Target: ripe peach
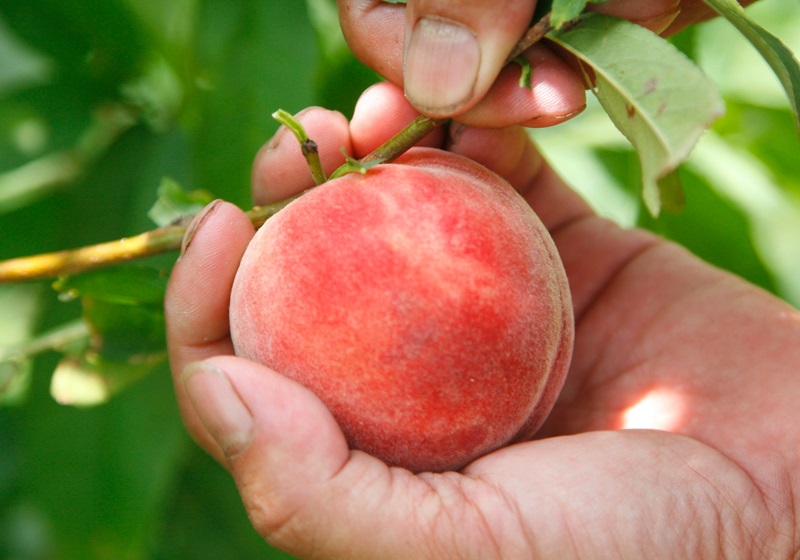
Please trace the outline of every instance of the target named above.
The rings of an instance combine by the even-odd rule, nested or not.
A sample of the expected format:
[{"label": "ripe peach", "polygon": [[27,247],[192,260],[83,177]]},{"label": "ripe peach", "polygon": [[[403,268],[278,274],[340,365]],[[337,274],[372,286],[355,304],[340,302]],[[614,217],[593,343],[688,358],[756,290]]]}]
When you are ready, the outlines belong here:
[{"label": "ripe peach", "polygon": [[237,354],[267,365],[309,387],[329,407],[351,445],[394,465],[416,471],[457,469],[500,446],[530,437],[545,419],[561,387],[570,360],[574,333],[571,302],[565,274],[550,236],[531,209],[508,183],[470,160],[439,150],[416,148],[392,164],[380,165],[363,174],[350,174],[311,190],[270,219],[258,232],[245,252],[232,289],[230,311],[231,332]]}]

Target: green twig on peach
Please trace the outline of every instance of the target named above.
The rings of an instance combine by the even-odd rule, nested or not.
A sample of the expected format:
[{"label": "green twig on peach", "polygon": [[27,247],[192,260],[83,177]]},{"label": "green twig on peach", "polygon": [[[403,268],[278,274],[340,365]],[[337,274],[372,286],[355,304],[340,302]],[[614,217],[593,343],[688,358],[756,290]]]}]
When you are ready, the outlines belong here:
[{"label": "green twig on peach", "polygon": [[[131,237],[76,249],[16,258],[0,262],[0,284],[50,278],[111,266],[133,260],[179,250],[186,230],[186,225],[193,216],[187,216],[178,224],[159,228]],[[449,119],[437,118],[420,115],[391,139],[357,162],[350,160],[332,174],[331,179],[356,170],[360,172],[374,165],[393,161],[437,128],[447,123]],[[272,114],[276,120],[288,128],[297,138],[316,185],[320,185],[327,180],[321,164],[317,144],[310,138],[302,125],[290,114],[282,109]],[[510,62],[552,30],[548,13],[529,29],[510,56]],[[275,204],[252,209],[247,213],[256,229],[297,196]],[[522,63],[523,75],[520,80],[525,80],[526,66]],[[573,26],[578,20],[567,23]]]},{"label": "green twig on peach", "polygon": [[317,145],[315,141],[309,138],[305,129],[300,122],[295,119],[292,115],[283,109],[279,109],[272,114],[273,118],[292,132],[297,139],[300,145],[301,151],[308,164],[313,179],[316,185],[321,185],[327,180],[322,166]]},{"label": "green twig on peach", "polygon": [[[0,284],[37,280],[57,277],[120,264],[134,260],[180,250],[186,227],[194,216],[188,215],[178,223],[152,230],[135,236],[79,248],[0,261]],[[446,120],[421,117],[414,121],[396,136],[375,151],[358,161],[353,160],[347,164],[350,172],[368,168],[381,162],[394,160]],[[256,229],[268,219],[300,195],[280,202],[251,209],[246,213]],[[298,122],[290,114],[288,122]],[[309,138],[306,135],[301,147]],[[303,129],[301,136],[306,134]],[[343,170],[341,174],[349,171]]]}]

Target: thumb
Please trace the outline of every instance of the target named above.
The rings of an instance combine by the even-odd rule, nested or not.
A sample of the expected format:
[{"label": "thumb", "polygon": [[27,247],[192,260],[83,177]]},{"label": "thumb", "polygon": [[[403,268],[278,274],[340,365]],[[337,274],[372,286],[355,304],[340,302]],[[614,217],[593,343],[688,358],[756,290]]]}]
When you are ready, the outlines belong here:
[{"label": "thumb", "polygon": [[[409,471],[390,468],[380,461],[364,453],[350,450],[335,420],[321,401],[303,386],[259,364],[231,356],[220,356],[188,365],[183,377],[188,397],[202,422],[224,451],[228,468],[235,480],[250,519],[257,531],[272,545],[298,557],[351,558],[411,558],[419,554],[403,535],[403,523],[414,519],[414,502],[420,494],[408,490],[419,483]],[[400,484],[402,491],[391,491]]]},{"label": "thumb", "polygon": [[464,112],[473,106],[485,95],[505,64],[507,58],[531,21],[535,4],[535,0],[515,0],[504,2],[464,2],[460,0],[408,0],[407,6],[404,54],[404,85],[408,99],[421,112],[437,117],[448,117]]}]

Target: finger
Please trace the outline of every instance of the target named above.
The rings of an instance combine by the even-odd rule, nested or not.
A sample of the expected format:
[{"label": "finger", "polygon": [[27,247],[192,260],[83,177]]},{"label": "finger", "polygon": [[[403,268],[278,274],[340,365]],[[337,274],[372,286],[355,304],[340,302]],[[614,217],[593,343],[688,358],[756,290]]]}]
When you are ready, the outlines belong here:
[{"label": "finger", "polygon": [[261,365],[237,357],[218,357],[190,367],[185,378],[188,394],[207,430],[217,438],[254,527],[269,543],[298,557],[351,558],[422,558],[425,554],[416,554],[414,548],[425,544],[404,542],[419,504],[421,483],[407,471],[389,468],[377,459],[360,452],[351,452],[338,425],[322,402],[301,385]]},{"label": "finger", "polygon": [[531,22],[535,3],[531,0],[517,0],[505,2],[464,2],[460,0],[408,0],[404,46],[404,88],[411,103],[424,113],[433,116],[454,116],[474,106],[489,90],[514,47]]},{"label": "finger", "polygon": [[671,25],[681,12],[681,0],[649,0],[645,2],[638,0],[612,0],[602,3],[589,4],[586,10],[609,15],[630,21],[657,33],[661,33]]},{"label": "finger", "polygon": [[394,83],[403,86],[409,99],[418,110],[432,116],[452,116],[463,112],[475,105],[488,91],[515,45],[530,23],[535,5],[534,0],[514,0],[510,2],[464,2],[453,0],[411,0],[406,7],[373,0],[339,0],[340,22],[345,36],[352,50],[363,62]]},{"label": "finger", "polygon": [[[675,34],[689,25],[715,17],[716,13],[704,0],[650,0],[646,2],[639,0],[610,0],[603,3],[589,4],[587,9],[594,12],[606,14],[628,20],[663,35],[668,36]],[[745,7],[756,0],[740,0],[740,4]]]},{"label": "finger", "polygon": [[[672,35],[692,24],[710,19],[718,15],[704,0],[682,0],[679,14],[668,28],[662,33],[666,36]],[[743,8],[755,2],[755,0],[739,0],[739,3]]]},{"label": "finger", "polygon": [[563,122],[582,112],[586,106],[585,86],[583,80],[567,62],[545,45],[537,44],[523,53],[532,66],[532,76],[530,89],[519,84],[521,68],[516,64],[507,65],[500,72],[491,88],[475,107],[456,117],[459,122],[473,126],[498,128],[518,124],[529,127],[547,127]]},{"label": "finger", "polygon": [[[315,185],[307,162],[302,153],[300,144],[295,136],[285,126],[281,126],[274,136],[257,154],[254,161],[252,175],[252,193],[255,204],[267,204],[287,199]],[[309,138],[315,142],[317,146],[323,170],[327,176],[346,161],[341,149],[352,155],[352,148],[347,120],[341,113],[317,107],[311,107],[300,112],[295,117],[304,127]]]},{"label": "finger", "polygon": [[166,327],[171,368],[174,377],[178,402],[188,430],[199,443],[218,458],[221,454],[188,404],[179,377],[187,364],[219,354],[231,354],[233,350],[229,335],[228,314],[229,296],[234,277],[242,255],[254,232],[251,223],[240,209],[226,202],[216,201],[207,207],[190,226],[183,253],[172,271],[165,299]]},{"label": "finger", "polygon": [[[537,176],[544,159],[535,149],[525,130],[520,126],[495,129],[469,127],[453,123],[446,146],[449,151],[467,157],[489,169],[502,177],[518,190],[524,189]],[[486,146],[493,146],[490,151]]]},{"label": "finger", "polygon": [[386,2],[382,0],[337,0],[340,25],[345,38],[351,50],[362,62],[393,83],[402,86],[403,82],[403,50],[405,23],[405,6]]},{"label": "finger", "polygon": [[[360,158],[366,155],[384,143],[417,117],[419,113],[406,99],[401,88],[388,82],[381,82],[365,90],[359,99],[354,110],[353,118],[350,123],[350,133],[355,156]],[[444,133],[443,129],[438,129],[417,144],[421,146],[436,147],[441,146]]]}]

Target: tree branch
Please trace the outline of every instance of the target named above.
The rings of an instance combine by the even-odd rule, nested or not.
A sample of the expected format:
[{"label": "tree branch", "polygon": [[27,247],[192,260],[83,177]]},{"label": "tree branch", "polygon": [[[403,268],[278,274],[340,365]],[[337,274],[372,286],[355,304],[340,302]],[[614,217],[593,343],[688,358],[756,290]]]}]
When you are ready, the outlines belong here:
[{"label": "tree branch", "polygon": [[[52,278],[120,264],[133,260],[179,250],[188,225],[193,217],[189,215],[182,219],[179,223],[155,229],[135,236],[70,250],[16,258],[0,262],[0,284]],[[448,122],[448,120],[420,115],[390,140],[360,160],[361,164],[391,162],[437,128]],[[549,12],[528,30],[509,57],[509,62],[532,46],[552,30]],[[254,208],[247,213],[256,229],[269,218],[297,197],[271,205]],[[315,176],[315,181],[319,181],[321,177]]]}]

